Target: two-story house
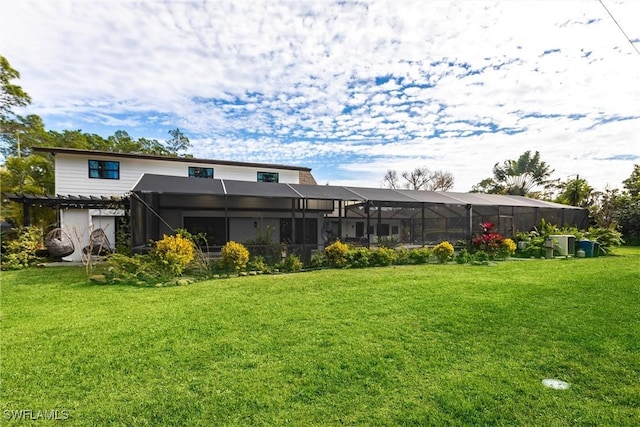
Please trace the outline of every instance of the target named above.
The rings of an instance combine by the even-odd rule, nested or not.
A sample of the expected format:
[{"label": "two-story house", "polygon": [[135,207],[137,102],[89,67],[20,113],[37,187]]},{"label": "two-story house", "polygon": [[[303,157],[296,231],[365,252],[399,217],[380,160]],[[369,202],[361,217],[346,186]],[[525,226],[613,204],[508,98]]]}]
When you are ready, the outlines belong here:
[{"label": "two-story house", "polygon": [[[183,185],[185,191],[199,183],[211,185],[221,180],[274,183],[316,185],[310,168],[285,165],[230,161],[108,152],[62,148],[41,148],[33,151],[53,154],[55,158],[55,194],[69,196],[71,200],[86,198],[118,198],[127,196],[145,174],[158,177],[146,180],[157,181],[163,177],[182,177],[186,179]],[[115,242],[115,235],[125,214],[123,209],[97,206],[87,207],[81,204],[77,207],[70,203],[60,211],[59,224],[75,242],[76,251],[66,260],[80,260],[82,248],[88,245],[90,230],[102,229],[111,243]],[[170,233],[176,228],[186,228],[196,233],[203,232],[209,234],[213,244],[223,244],[229,237],[214,205],[204,209],[201,205],[189,208],[190,204],[186,200],[185,209],[163,209],[163,213],[148,211],[161,225],[162,230],[148,234],[150,239],[162,238],[161,233]],[[265,212],[254,214],[245,212],[233,222],[233,238],[242,242],[255,236],[254,224],[271,225],[279,229],[280,219]],[[136,236],[140,246],[147,243],[144,237]]]}]

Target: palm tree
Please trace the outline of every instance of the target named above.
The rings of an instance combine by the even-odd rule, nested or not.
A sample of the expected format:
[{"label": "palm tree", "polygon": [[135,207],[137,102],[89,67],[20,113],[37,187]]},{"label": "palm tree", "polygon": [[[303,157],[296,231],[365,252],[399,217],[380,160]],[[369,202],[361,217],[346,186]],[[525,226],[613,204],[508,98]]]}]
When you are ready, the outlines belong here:
[{"label": "palm tree", "polygon": [[525,196],[530,194],[535,187],[540,186],[547,187],[553,182],[549,178],[554,171],[548,164],[540,159],[540,154],[537,150],[533,156],[530,151],[526,151],[516,160],[505,160],[501,166],[498,162],[494,165],[493,172],[494,177],[490,181],[484,180],[483,184],[480,188],[484,188],[487,192]]}]

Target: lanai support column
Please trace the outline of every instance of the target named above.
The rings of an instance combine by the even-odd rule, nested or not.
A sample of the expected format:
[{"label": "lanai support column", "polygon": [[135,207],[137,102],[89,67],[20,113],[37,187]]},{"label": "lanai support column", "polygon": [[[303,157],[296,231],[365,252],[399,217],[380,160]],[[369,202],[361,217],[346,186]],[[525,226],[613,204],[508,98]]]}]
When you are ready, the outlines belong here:
[{"label": "lanai support column", "polygon": [[425,211],[426,203],[422,202],[421,213],[421,236],[422,246],[425,246],[425,233],[426,229],[425,218]]},{"label": "lanai support column", "polygon": [[472,246],[473,232],[473,209],[471,204],[467,204],[466,206],[468,213],[468,226],[469,226],[467,238],[468,242],[468,250],[471,250]]},{"label": "lanai support column", "polygon": [[291,236],[290,236],[292,244],[296,245],[295,244],[295,217],[296,199],[292,199],[291,202]]},{"label": "lanai support column", "polygon": [[339,240],[343,241],[342,229],[343,215],[342,217],[344,206],[343,201],[339,199],[338,204],[338,236]]},{"label": "lanai support column", "polygon": [[367,220],[366,222],[367,232],[367,248],[370,248],[370,236],[371,238],[370,231],[370,202],[366,201],[365,207],[365,211]]},{"label": "lanai support column", "polygon": [[[302,205],[302,259],[306,261],[306,216],[307,200],[305,199],[301,199]],[[316,228],[316,232],[317,234],[317,230]]]},{"label": "lanai support column", "polygon": [[224,209],[225,221],[225,243],[230,241],[230,226],[228,212],[228,195],[225,194],[225,205]]},{"label": "lanai support column", "polygon": [[377,245],[379,245],[381,238],[381,234],[382,216],[381,203],[377,208],[377,222],[376,231],[377,241]]}]

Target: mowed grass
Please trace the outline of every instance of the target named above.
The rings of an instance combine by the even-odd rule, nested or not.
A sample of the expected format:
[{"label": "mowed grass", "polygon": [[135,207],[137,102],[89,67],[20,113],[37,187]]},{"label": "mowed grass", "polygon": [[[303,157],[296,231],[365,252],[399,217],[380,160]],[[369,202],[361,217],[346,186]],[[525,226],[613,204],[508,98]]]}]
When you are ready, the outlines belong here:
[{"label": "mowed grass", "polygon": [[[204,282],[185,287],[153,288],[87,285],[81,268],[51,268],[2,273],[1,370],[1,411],[68,411],[67,425],[546,425],[640,425],[640,248],[618,250],[618,256],[575,260],[531,260],[503,262],[496,266],[427,265],[349,270],[329,270],[287,275],[247,277]],[[540,384],[544,378],[558,378],[571,384],[569,390],[553,390]],[[2,412],[4,424],[23,424]]]}]

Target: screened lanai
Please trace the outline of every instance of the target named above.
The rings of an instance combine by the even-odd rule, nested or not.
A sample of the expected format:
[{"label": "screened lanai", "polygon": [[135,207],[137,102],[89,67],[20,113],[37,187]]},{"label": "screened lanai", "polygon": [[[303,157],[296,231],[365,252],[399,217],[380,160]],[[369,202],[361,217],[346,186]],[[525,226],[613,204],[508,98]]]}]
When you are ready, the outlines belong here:
[{"label": "screened lanai", "polygon": [[540,223],[541,219],[560,226],[576,226],[584,229],[587,224],[587,214],[585,209],[517,196],[357,187],[269,183],[195,178],[145,174],[132,190],[131,205],[133,247],[145,245],[149,240],[156,240],[176,228],[185,228],[193,232],[205,232],[213,246],[219,246],[230,240],[240,241],[249,240],[263,224],[270,224],[275,230],[275,240],[289,245],[316,248],[338,239],[357,245],[374,246],[383,240],[390,239],[406,245],[429,245],[445,240],[458,244],[469,243],[475,233],[481,232],[480,222],[492,221],[503,235],[512,236],[518,231],[528,231]]}]

